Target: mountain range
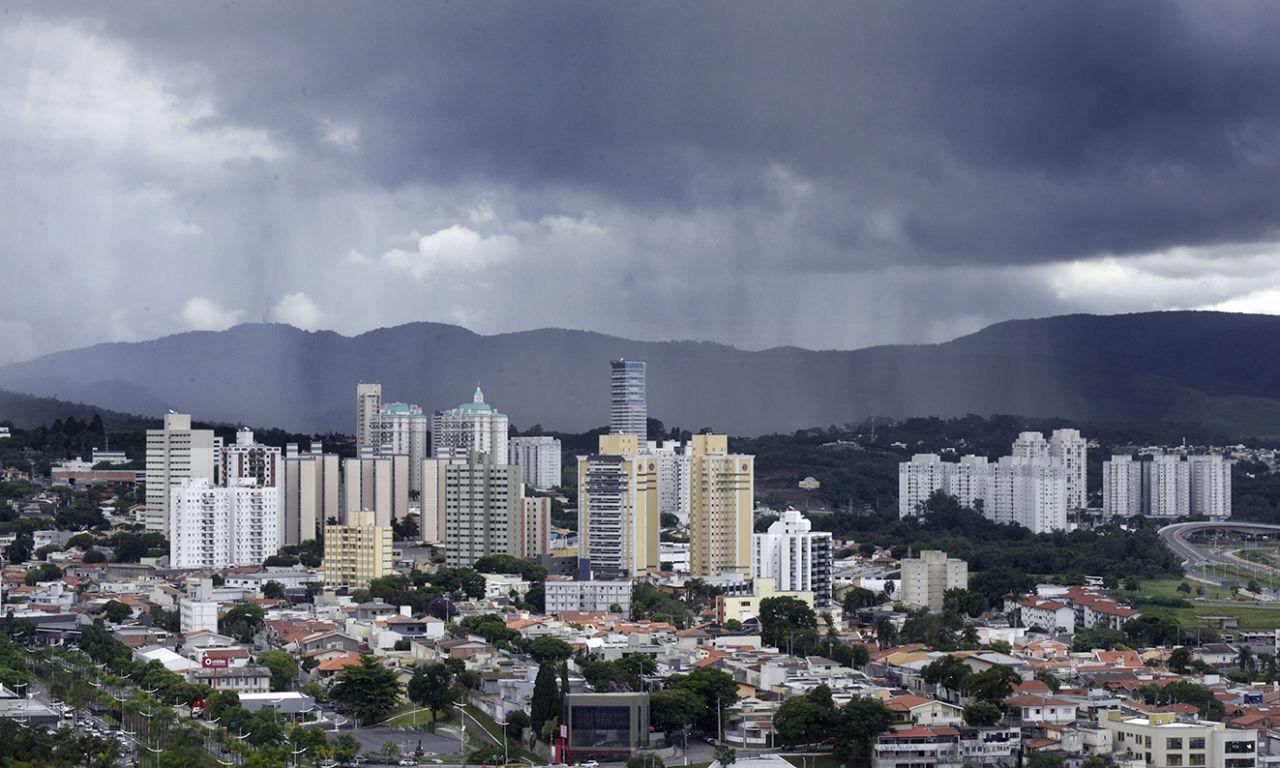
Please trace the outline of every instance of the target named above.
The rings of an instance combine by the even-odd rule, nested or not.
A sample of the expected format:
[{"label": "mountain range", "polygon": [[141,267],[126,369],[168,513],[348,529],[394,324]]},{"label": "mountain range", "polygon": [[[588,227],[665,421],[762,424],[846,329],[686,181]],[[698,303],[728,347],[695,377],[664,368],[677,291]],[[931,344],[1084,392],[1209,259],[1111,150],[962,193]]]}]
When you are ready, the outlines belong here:
[{"label": "mountain range", "polygon": [[[695,430],[705,427],[745,436],[861,421],[870,416],[1001,414],[1103,421],[1184,423],[1240,436],[1280,437],[1280,317],[1209,312],[1157,312],[1110,316],[1076,315],[1003,322],[945,343],[882,346],[846,351],[817,351],[788,347],[749,351],[708,342],[642,342],[591,332],[549,329],[483,336],[454,325],[418,322],[347,337],[331,331],[310,332],[279,324],[245,324],[220,332],[187,332],[142,342],[100,344],[0,366],[0,389],[85,403],[116,411],[157,416],[168,409],[192,413],[198,420],[271,426],[306,432],[353,432],[355,382],[382,381],[384,400],[414,402],[431,411],[469,401],[476,386],[517,425],[577,432],[608,423],[609,360],[621,357],[648,361],[649,412],[674,426]],[[19,398],[0,399],[0,420],[31,422]]]}]

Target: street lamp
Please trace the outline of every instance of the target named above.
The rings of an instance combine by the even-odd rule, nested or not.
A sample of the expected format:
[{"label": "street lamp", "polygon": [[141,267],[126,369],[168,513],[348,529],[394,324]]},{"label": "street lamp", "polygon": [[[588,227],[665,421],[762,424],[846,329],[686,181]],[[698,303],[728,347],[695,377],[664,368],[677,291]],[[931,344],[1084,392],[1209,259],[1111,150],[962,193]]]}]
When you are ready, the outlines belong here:
[{"label": "street lamp", "polygon": [[460,704],[454,704],[454,708],[458,710],[459,714],[460,728],[459,732],[460,748],[461,753],[460,758],[461,768],[466,768],[467,763],[466,759],[465,726],[465,708]]},{"label": "street lamp", "polygon": [[504,753],[504,767],[509,763],[508,744],[508,737],[505,729],[508,724],[506,721],[506,712],[503,711],[503,721],[495,721],[501,728],[501,735]]}]

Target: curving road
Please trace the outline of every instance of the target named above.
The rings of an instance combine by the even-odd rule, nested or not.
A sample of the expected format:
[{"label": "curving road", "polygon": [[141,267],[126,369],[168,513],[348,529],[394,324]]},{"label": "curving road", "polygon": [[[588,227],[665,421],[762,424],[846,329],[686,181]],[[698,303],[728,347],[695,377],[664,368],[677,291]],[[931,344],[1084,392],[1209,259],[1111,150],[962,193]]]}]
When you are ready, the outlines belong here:
[{"label": "curving road", "polygon": [[[1215,530],[1243,533],[1266,533],[1280,538],[1280,526],[1255,523],[1224,521],[1220,522],[1195,522],[1171,524],[1159,529],[1158,534],[1172,552],[1182,558],[1184,567],[1199,568],[1215,565],[1244,568],[1262,573],[1276,572],[1266,566],[1227,554],[1202,549],[1186,539],[1189,534]],[[1222,585],[1229,580],[1200,572],[1194,577],[1209,584]]]}]

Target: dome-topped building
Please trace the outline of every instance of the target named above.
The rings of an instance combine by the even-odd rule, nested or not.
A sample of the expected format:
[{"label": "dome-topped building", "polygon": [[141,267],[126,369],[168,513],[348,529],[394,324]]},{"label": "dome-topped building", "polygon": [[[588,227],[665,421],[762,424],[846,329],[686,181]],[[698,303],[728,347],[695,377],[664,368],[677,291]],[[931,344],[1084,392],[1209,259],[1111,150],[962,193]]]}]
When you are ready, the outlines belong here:
[{"label": "dome-topped building", "polygon": [[431,453],[433,457],[464,456],[469,452],[476,451],[493,454],[497,463],[507,462],[509,418],[486,402],[481,387],[477,385],[471,402],[462,404],[452,409],[434,412],[431,421]]}]

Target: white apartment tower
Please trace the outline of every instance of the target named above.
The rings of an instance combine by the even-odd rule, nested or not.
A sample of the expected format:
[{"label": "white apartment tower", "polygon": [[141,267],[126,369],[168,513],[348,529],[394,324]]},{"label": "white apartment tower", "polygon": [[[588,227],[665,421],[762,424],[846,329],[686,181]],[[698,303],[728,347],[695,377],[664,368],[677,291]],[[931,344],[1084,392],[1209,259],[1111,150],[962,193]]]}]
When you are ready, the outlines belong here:
[{"label": "white apartment tower", "polygon": [[376,447],[374,427],[381,409],[382,389],[380,383],[357,383],[356,392],[356,452]]},{"label": "white apartment tower", "polygon": [[562,482],[562,467],[561,444],[558,439],[547,436],[510,437],[508,455],[508,463],[520,467],[523,481],[527,486],[540,490],[546,490],[560,486]]},{"label": "white apartment tower", "polygon": [[1190,465],[1177,455],[1156,455],[1149,461],[1142,462],[1143,491],[1142,496],[1143,501],[1142,510],[1144,515],[1165,518],[1185,517],[1190,514]]},{"label": "white apartment tower", "polygon": [[947,557],[946,553],[938,550],[922,550],[917,558],[906,558],[901,561],[901,572],[902,594],[898,600],[905,606],[911,608],[926,608],[931,612],[942,612],[945,591],[952,588],[967,589],[967,563],[963,560]]},{"label": "white apartment tower", "polygon": [[627,434],[634,435],[639,443],[647,441],[647,412],[646,363],[642,361],[619,359],[610,362],[611,371],[610,388],[610,432],[614,434]]},{"label": "white apartment tower", "polygon": [[830,608],[831,602],[832,538],[830,532],[812,532],[812,523],[797,510],[789,509],[781,513],[778,520],[770,525],[766,533],[755,533],[752,537],[752,578],[772,578],[779,591],[812,592],[814,597],[814,609]]},{"label": "white apartment tower", "polygon": [[343,519],[340,490],[340,460],[336,454],[324,454],[322,444],[313,442],[306,453],[300,452],[297,444],[288,444],[280,462],[280,484],[284,506],[283,539],[284,545],[293,545],[309,540],[317,540],[323,527],[331,521],[336,524]]},{"label": "white apartment tower", "polygon": [[146,457],[145,526],[147,530],[167,533],[170,529],[171,490],[190,479],[203,479],[212,484],[218,479],[216,470],[221,440],[210,430],[192,430],[190,415],[171,412],[165,415],[162,429],[147,430]]},{"label": "white apartment tower", "polygon": [[485,402],[482,390],[477,386],[473,396],[473,401],[448,410],[434,412],[431,421],[431,456],[436,457],[447,457],[451,455],[464,455],[472,451],[492,454],[500,461],[509,457],[508,436],[509,425],[507,416],[499,412]]},{"label": "white apartment tower", "polygon": [[352,513],[367,510],[375,512],[375,526],[387,526],[408,514],[409,488],[409,461],[406,455],[371,455],[367,453],[358,457],[346,459],[343,465],[345,510],[344,522],[348,522]]},{"label": "white apartment tower", "polygon": [[1047,458],[1050,454],[1049,445],[1040,432],[1028,431],[1020,433],[1012,445],[1011,455],[1016,458],[1029,459]]},{"label": "white apartment tower", "polygon": [[1000,459],[994,467],[991,485],[992,494],[985,507],[985,515],[997,523],[1022,525],[1037,534],[1065,530],[1067,525],[1066,480],[1062,463],[1045,458],[1024,458],[1017,456],[1007,456]]},{"label": "white apartment tower", "polygon": [[396,402],[383,405],[380,409],[373,427],[373,446],[379,454],[391,456],[403,455],[408,457],[409,490],[420,494],[422,490],[422,462],[427,456],[428,419],[419,405]]},{"label": "white apartment tower", "polygon": [[660,447],[656,441],[649,441],[642,452],[657,459],[658,468],[659,500],[660,512],[674,514],[686,525],[689,521],[690,488],[690,459],[687,446],[678,442],[667,440]]},{"label": "white apartment tower", "polygon": [[1061,461],[1064,466],[1064,476],[1066,483],[1067,503],[1068,509],[1084,509],[1087,505],[1087,440],[1081,436],[1077,429],[1058,429],[1053,432],[1048,443],[1049,457]]},{"label": "white apartment tower", "polygon": [[690,456],[690,557],[693,574],[704,577],[727,573],[747,575],[751,568],[751,535],[753,531],[754,484],[754,456],[728,453],[727,435],[693,435]]},{"label": "white apartment tower", "polygon": [[943,463],[938,454],[915,454],[909,462],[902,462],[899,466],[899,516],[903,518],[917,514],[922,504],[939,490],[945,491],[946,474],[950,465]]},{"label": "white apartment tower", "polygon": [[170,540],[170,566],[176,568],[208,568],[217,569],[262,564],[267,557],[276,554],[281,545],[281,490],[276,487],[261,487],[248,478],[228,487],[213,486],[207,479],[197,478],[171,489]]},{"label": "white apartment tower", "polygon": [[589,562],[593,578],[607,580],[635,578],[659,566],[659,529],[657,461],[654,457],[639,455],[635,436],[628,434],[600,435],[598,454],[578,457],[579,558]]},{"label": "white apartment tower", "polygon": [[1109,461],[1102,462],[1103,517],[1131,517],[1141,514],[1143,509],[1143,465],[1128,455],[1113,455]]},{"label": "white apartment tower", "polygon": [[492,454],[472,451],[464,462],[439,463],[439,471],[444,476],[437,481],[437,506],[443,519],[446,564],[452,567],[471,566],[481,557],[494,554],[520,555],[523,511],[523,492],[519,469],[512,465],[495,463]]},{"label": "white apartment tower", "polygon": [[243,479],[254,479],[259,486],[276,486],[281,452],[280,448],[255,442],[253,430],[243,427],[237,431],[234,443],[223,447],[220,453],[220,463],[219,484],[230,487]]},{"label": "white apartment tower", "polygon": [[985,456],[964,455],[957,464],[947,464],[944,487],[947,493],[956,498],[962,506],[981,511],[985,509],[986,499],[991,495],[991,484],[994,467]]},{"label": "white apartment tower", "polygon": [[1215,518],[1226,518],[1231,516],[1231,461],[1218,454],[1190,455],[1187,460],[1189,479],[1189,509],[1191,515]]}]

